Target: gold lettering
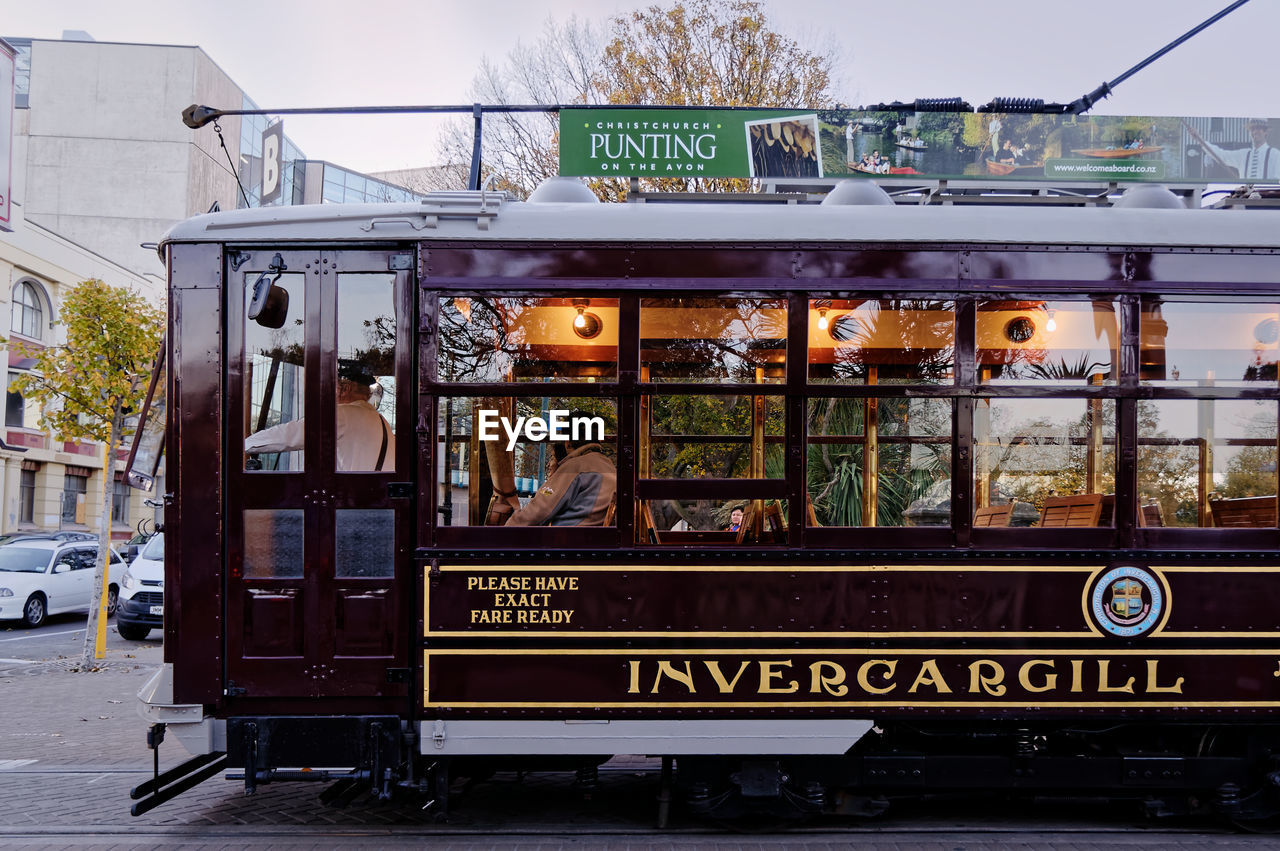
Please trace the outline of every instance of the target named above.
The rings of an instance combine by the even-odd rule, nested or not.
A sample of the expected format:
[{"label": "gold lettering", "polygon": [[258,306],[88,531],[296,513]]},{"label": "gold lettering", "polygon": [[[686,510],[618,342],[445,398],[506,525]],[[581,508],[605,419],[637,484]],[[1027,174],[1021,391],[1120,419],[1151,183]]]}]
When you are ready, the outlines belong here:
[{"label": "gold lettering", "polygon": [[664,675],[684,685],[690,693],[697,693],[694,683],[689,661],[685,661],[683,672],[676,670],[669,661],[663,660],[658,662],[658,669],[651,693],[657,693]]},{"label": "gold lettering", "polygon": [[627,693],[632,694],[639,694],[639,688],[640,660],[629,660],[627,664],[629,669],[629,685]]},{"label": "gold lettering", "polygon": [[1070,660],[1072,671],[1072,678],[1070,691],[1073,693],[1080,693],[1083,691],[1082,684],[1082,676],[1083,660],[1075,659]]},{"label": "gold lettering", "polygon": [[[1005,673],[1003,667],[993,660],[981,659],[970,664],[971,678],[969,688],[969,693],[975,693],[980,690],[994,696],[1003,696],[1007,689],[1002,683]],[[990,669],[990,675],[984,675],[982,672],[984,668]]]},{"label": "gold lettering", "polygon": [[[811,676],[811,682],[810,693],[818,693],[825,691],[834,696],[840,697],[848,693],[848,687],[844,683],[846,676],[845,669],[839,664],[828,661],[819,661],[810,664]],[[824,673],[824,671],[830,671],[829,675]]]},{"label": "gold lettering", "polygon": [[1124,686],[1113,686],[1109,685],[1109,668],[1110,660],[1098,659],[1099,681],[1099,693],[1114,692],[1119,692],[1134,693],[1133,685],[1135,681],[1135,677],[1129,677]]},{"label": "gold lettering", "polygon": [[[894,690],[896,686],[892,679],[896,670],[897,660],[873,659],[864,663],[859,667],[856,677],[859,686],[866,692],[878,694],[886,694]],[[873,666],[881,666],[887,669],[884,678],[890,684],[884,687],[872,686],[869,680],[869,672]]]},{"label": "gold lettering", "polygon": [[933,686],[938,693],[951,693],[952,691],[939,669],[935,659],[927,659],[922,663],[919,671],[914,681],[909,689],[909,693],[915,693],[920,685]]},{"label": "gold lettering", "polygon": [[721,693],[731,693],[744,672],[748,668],[750,663],[747,661],[742,661],[738,670],[731,681],[726,680],[724,675],[720,669],[720,665],[718,661],[706,661],[705,664],[713,679],[717,685]]},{"label": "gold lettering", "polygon": [[1176,678],[1175,684],[1168,686],[1161,686],[1157,684],[1158,676],[1157,669],[1159,660],[1150,659],[1146,661],[1147,673],[1147,678],[1146,693],[1182,693],[1182,688],[1185,678],[1180,676]]},{"label": "gold lettering", "polygon": [[[1057,673],[1052,672],[1054,665],[1053,660],[1033,659],[1024,663],[1019,669],[1018,680],[1023,689],[1029,692],[1036,693],[1052,691],[1056,688]],[[1036,686],[1031,683],[1029,675],[1033,666],[1048,666],[1051,672],[1045,675],[1044,685]]]},{"label": "gold lettering", "polygon": [[785,675],[774,667],[782,667],[791,668],[791,660],[780,660],[778,661],[760,661],[760,680],[759,693],[765,694],[770,693],[792,693],[798,691],[800,687],[798,682],[794,680],[788,681],[787,687],[773,687],[772,681]]}]

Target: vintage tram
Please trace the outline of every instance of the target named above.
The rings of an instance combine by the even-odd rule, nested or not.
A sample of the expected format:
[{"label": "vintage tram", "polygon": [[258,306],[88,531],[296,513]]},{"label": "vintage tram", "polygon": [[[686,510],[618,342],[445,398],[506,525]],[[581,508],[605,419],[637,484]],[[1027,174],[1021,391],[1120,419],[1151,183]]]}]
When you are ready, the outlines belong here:
[{"label": "vintage tram", "polygon": [[[1270,212],[1190,209],[1150,186],[1112,205],[1104,196],[1055,205],[986,196],[983,203],[894,203],[871,182],[848,181],[820,203],[596,203],[580,184],[556,180],[522,203],[489,192],[439,193],[418,204],[265,208],[198,216],[172,229],[161,247],[170,274],[169,336],[131,474],[147,483],[162,445],[167,456],[164,666],[140,696],[153,747],[168,730],[195,758],[139,786],[140,812],[217,773],[234,771],[246,784],[326,777],[354,790],[427,789],[442,806],[451,778],[506,764],[594,767],[613,754],[664,756],[664,776],[696,812],[852,812],[888,797],[961,788],[1142,799],[1156,812],[1210,806],[1241,820],[1277,813],[1280,669],[1277,437],[1280,418],[1280,233]],[[589,446],[617,472],[604,521],[493,525],[534,499],[574,500],[550,469],[574,444],[565,416],[598,426]],[[385,423],[378,464],[344,447],[361,436],[342,393],[354,382]],[[293,443],[253,438],[285,429]]]}]

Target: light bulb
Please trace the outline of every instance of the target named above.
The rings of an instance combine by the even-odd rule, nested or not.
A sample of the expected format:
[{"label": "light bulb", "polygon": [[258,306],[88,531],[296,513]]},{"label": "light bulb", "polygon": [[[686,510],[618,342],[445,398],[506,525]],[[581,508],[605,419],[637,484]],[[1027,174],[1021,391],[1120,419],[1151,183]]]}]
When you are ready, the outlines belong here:
[{"label": "light bulb", "polygon": [[824,331],[828,329],[829,323],[827,316],[827,310],[824,308],[819,310],[819,318],[817,324],[818,329]]},{"label": "light bulb", "polygon": [[1051,333],[1057,330],[1057,324],[1055,318],[1055,310],[1051,309],[1048,312],[1048,319],[1045,326],[1046,331]]},{"label": "light bulb", "polygon": [[575,328],[581,329],[585,327],[587,323],[584,314],[584,308],[580,306],[577,310],[577,314],[573,320],[573,324]]}]

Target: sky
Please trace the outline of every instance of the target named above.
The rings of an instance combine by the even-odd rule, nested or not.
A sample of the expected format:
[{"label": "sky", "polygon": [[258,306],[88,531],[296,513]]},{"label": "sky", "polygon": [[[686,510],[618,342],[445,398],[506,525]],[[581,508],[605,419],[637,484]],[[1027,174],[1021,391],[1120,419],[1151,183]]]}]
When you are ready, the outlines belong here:
[{"label": "sky", "polygon": [[[606,30],[609,17],[657,0],[359,0],[222,0],[216,3],[169,0],[48,0],[7,4],[0,18],[0,36],[60,39],[64,30],[83,30],[99,41],[199,45],[261,108],[472,103],[472,83],[483,58],[500,64],[517,44],[534,45],[550,18],[562,22],[573,16]],[[1109,0],[1025,0],[1014,4],[984,0],[914,0],[909,3],[861,0],[764,0],[771,25],[809,49],[836,56],[833,96],[850,105],[934,97],[961,97],[976,107],[996,97],[1036,97],[1068,103],[1121,73],[1226,6],[1230,0],[1176,0],[1132,5]],[[1280,30],[1280,0],[1253,0],[1122,84],[1092,112],[1099,115],[1280,116],[1275,39]],[[441,117],[290,118],[284,131],[309,156],[367,172],[438,164]]]}]

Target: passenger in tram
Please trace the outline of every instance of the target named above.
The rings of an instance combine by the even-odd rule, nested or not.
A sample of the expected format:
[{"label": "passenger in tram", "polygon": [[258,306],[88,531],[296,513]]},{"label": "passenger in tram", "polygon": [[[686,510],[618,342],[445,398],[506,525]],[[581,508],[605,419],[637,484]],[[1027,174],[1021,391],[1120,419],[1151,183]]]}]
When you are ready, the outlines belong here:
[{"label": "passenger in tram", "polygon": [[[337,472],[394,472],[394,435],[390,426],[370,401],[374,393],[375,378],[362,365],[340,361],[337,388],[336,426],[337,430],[336,466]],[[245,439],[245,452],[251,454],[302,450],[305,444],[305,417],[256,432]]]},{"label": "passenger in tram", "polygon": [[[604,526],[616,490],[617,470],[598,443],[577,444],[567,441],[556,446],[565,446],[565,454],[556,464],[555,471],[527,504],[512,514],[506,526]],[[591,416],[575,410],[570,416],[570,421]]]},{"label": "passenger in tram", "polygon": [[734,507],[730,514],[730,522],[727,531],[733,532],[737,532],[740,528],[744,518],[744,513],[742,507]]}]

